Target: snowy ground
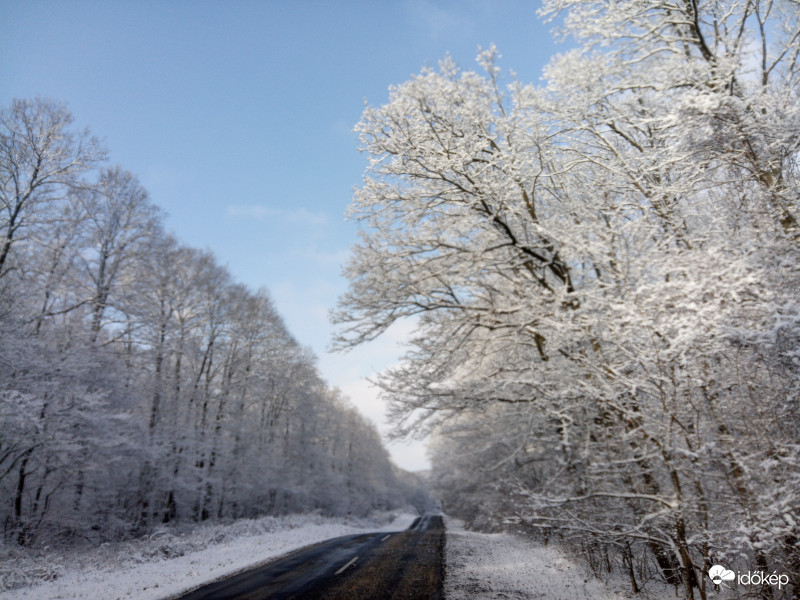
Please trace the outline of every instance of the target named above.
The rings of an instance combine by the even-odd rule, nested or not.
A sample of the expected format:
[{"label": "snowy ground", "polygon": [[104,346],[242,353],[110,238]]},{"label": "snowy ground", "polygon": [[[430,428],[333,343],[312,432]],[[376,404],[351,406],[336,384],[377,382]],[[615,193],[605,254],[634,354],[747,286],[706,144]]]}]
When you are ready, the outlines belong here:
[{"label": "snowy ground", "polygon": [[[16,548],[0,547],[0,596],[5,600],[75,599],[164,600],[206,583],[246,569],[315,542],[352,533],[403,530],[411,524],[415,515],[388,513],[374,518],[344,522],[312,515],[297,515],[281,518],[272,517],[199,527],[186,534],[167,529],[144,539],[77,551],[32,553]],[[475,599],[622,600],[674,600],[674,590],[651,583],[642,594],[634,596],[625,580],[598,582],[554,547],[544,547],[522,537],[506,534],[487,534],[465,531],[458,520],[447,518],[445,593],[448,600]]]},{"label": "snowy ground", "polygon": [[557,548],[541,546],[522,537],[506,534],[487,534],[465,531],[458,520],[447,518],[445,597],[449,600],[513,599],[582,600],[616,600],[632,598],[639,600],[675,600],[673,588],[653,584],[638,595],[633,595],[625,581],[610,581],[604,583],[592,578],[578,565],[569,560]]},{"label": "snowy ground", "polygon": [[103,546],[99,548],[65,553],[50,552],[33,556],[20,550],[0,547],[0,596],[5,600],[76,599],[161,600],[253,566],[312,543],[339,536],[369,531],[393,531],[408,528],[416,515],[388,513],[378,517],[347,522],[310,515],[296,515],[283,518],[267,518],[200,527],[184,535],[167,530],[145,539]]}]

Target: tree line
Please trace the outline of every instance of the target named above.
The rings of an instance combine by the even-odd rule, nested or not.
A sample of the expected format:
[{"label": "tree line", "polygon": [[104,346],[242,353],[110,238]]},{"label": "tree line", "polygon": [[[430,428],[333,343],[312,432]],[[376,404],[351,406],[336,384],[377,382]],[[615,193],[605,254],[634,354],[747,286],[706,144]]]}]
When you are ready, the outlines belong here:
[{"label": "tree line", "polygon": [[357,514],[425,498],[417,480],[393,466],[375,428],[320,378],[311,353],[292,339],[265,290],[254,292],[235,282],[210,252],[186,246],[164,230],[162,214],[134,174],[106,162],[107,153],[87,130],[75,129],[70,111],[60,102],[39,99],[14,101],[0,113],[0,517],[5,538],[20,543],[113,539],[148,532],[160,524],[318,510],[331,515]]},{"label": "tree line", "polygon": [[[542,86],[526,85],[501,72],[495,47],[479,52],[479,71],[462,69],[449,57],[393,89],[385,106],[367,107],[357,128],[369,162],[363,186],[356,192],[349,212],[364,230],[347,269],[351,284],[337,314],[343,348],[373,339],[398,319],[413,319],[418,329],[403,363],[383,376],[382,385],[403,433],[432,433],[434,475],[447,509],[479,527],[512,526],[578,547],[592,566],[623,568],[636,592],[651,574],[676,586],[687,599],[708,597],[713,585],[706,573],[716,563],[735,569],[788,574],[800,586],[800,304],[800,214],[800,14],[794,1],[642,1],[546,0],[541,11],[575,46],[550,60]],[[768,597],[781,592],[767,585],[750,590]]]}]

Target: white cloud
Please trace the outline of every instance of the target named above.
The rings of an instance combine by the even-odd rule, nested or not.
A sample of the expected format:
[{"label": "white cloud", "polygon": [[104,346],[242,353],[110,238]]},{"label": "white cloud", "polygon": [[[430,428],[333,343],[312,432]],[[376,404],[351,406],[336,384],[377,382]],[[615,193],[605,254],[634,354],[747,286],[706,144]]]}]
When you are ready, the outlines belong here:
[{"label": "white cloud", "polygon": [[311,211],[302,207],[298,209],[283,211],[286,219],[292,222],[299,223],[307,223],[317,225],[323,225],[328,222],[328,218],[323,211]]},{"label": "white cloud", "polygon": [[280,211],[261,205],[252,205],[248,206],[228,206],[225,214],[226,218],[239,217],[246,217],[256,219],[261,219],[270,216],[276,216]]},{"label": "white cloud", "polygon": [[387,432],[388,426],[386,419],[386,408],[385,404],[379,397],[380,391],[366,379],[356,379],[336,385],[359,411],[360,413],[371,421],[378,427],[382,434]]},{"label": "white cloud", "polygon": [[325,225],[328,221],[328,216],[322,211],[311,211],[302,207],[295,209],[278,209],[263,205],[232,205],[227,207],[225,214],[225,218],[236,218],[243,217],[253,219],[260,219],[271,218],[295,223],[317,225]]},{"label": "white cloud", "polygon": [[427,441],[409,440],[409,441],[400,440],[387,443],[387,447],[395,463],[400,467],[409,471],[429,470],[431,465],[428,453]]}]

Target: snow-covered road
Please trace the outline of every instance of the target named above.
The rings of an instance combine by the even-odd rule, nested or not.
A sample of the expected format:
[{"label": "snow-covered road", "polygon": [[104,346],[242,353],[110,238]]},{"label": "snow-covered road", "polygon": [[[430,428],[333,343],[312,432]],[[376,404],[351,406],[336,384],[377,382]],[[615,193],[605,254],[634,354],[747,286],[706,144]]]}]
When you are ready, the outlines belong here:
[{"label": "snow-covered road", "polygon": [[425,515],[415,521],[409,529],[390,533],[377,532],[339,537],[301,549],[268,564],[202,587],[182,596],[178,600],[242,600],[256,598],[278,598],[286,600],[304,600],[322,598],[329,600],[441,600],[443,595],[444,526],[440,515]]},{"label": "snow-covered road", "polygon": [[[5,600],[65,600],[69,599],[126,600],[161,600],[172,597],[202,584],[225,577],[268,561],[301,547],[338,536],[375,531],[395,531],[405,529],[413,522],[415,515],[400,514],[371,520],[353,520],[347,523],[312,515],[294,515],[278,519],[270,517],[231,524],[203,527],[184,535],[167,532],[149,538],[70,554],[47,553],[32,560],[7,548],[0,549],[0,596]],[[35,573],[54,579],[11,589],[3,588],[20,583]]]},{"label": "snow-covered road", "polygon": [[[185,534],[167,531],[139,540],[68,554],[49,552],[34,558],[10,548],[0,548],[0,594],[4,600],[76,599],[165,600],[202,585],[251,568],[302,547],[335,537],[368,532],[404,530],[413,522],[414,514],[397,514],[370,520],[355,520],[345,523],[312,515],[295,515],[278,519],[270,517],[224,525],[203,526]],[[565,600],[619,600],[633,597],[625,580],[597,581],[555,547],[539,545],[528,538],[506,534],[486,534],[466,531],[458,520],[447,518],[444,592],[448,600],[499,598]],[[636,600],[674,600],[674,589],[651,582]]]}]

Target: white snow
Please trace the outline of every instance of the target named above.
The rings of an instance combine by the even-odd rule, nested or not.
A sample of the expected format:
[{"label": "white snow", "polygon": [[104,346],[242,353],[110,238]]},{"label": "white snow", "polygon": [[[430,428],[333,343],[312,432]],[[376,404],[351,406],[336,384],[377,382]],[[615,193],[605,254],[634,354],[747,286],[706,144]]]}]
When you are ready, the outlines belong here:
[{"label": "white snow", "polygon": [[640,595],[634,595],[624,581],[599,582],[553,546],[543,546],[523,537],[510,534],[486,534],[464,530],[461,521],[447,517],[445,597],[449,600],[513,599],[582,600],[615,600],[633,598],[640,600],[675,600],[675,593],[672,588],[650,584]]},{"label": "white snow", "polygon": [[[387,513],[371,519],[353,519],[346,522],[316,515],[295,515],[279,518],[269,517],[232,523],[201,526],[184,533],[166,529],[143,539],[70,552],[49,551],[32,556],[30,552],[8,547],[0,547],[0,596],[5,600],[64,600],[68,599],[163,600],[278,557],[298,548],[337,536],[374,531],[394,531],[406,529],[416,516],[408,513]],[[555,547],[538,545],[530,539],[509,534],[484,534],[464,530],[461,521],[447,517],[445,594],[448,600],[475,599],[615,600],[633,598],[637,600],[663,600],[675,598],[674,590],[665,586],[657,587],[651,582],[641,595],[633,596],[625,580],[597,581]]]},{"label": "white snow", "polygon": [[416,515],[388,513],[375,518],[344,521],[312,515],[296,515],[280,518],[269,517],[199,527],[188,533],[181,534],[168,530],[154,534],[144,539],[66,553],[51,552],[32,557],[18,550],[0,547],[0,594],[4,600],[55,600],[80,598],[118,600],[163,600],[275,558],[303,546],[338,536],[373,531],[394,531],[407,529]]}]

